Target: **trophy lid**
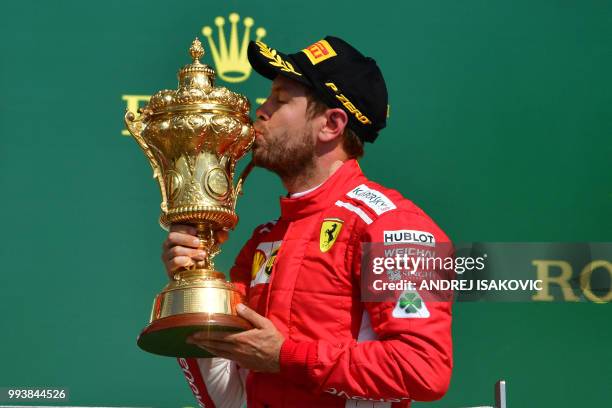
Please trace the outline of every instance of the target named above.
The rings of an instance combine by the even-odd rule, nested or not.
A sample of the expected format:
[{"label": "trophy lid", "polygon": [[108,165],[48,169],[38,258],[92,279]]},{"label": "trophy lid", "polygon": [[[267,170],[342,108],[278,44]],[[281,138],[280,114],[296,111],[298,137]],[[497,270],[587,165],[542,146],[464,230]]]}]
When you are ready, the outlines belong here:
[{"label": "trophy lid", "polygon": [[189,48],[189,52],[192,58],[192,63],[184,66],[178,71],[178,90],[160,90],[151,97],[148,105],[143,109],[153,115],[160,113],[209,109],[214,109],[233,112],[240,115],[249,115],[250,104],[247,98],[224,87],[215,87],[215,69],[199,61],[206,54],[200,40],[196,37]]},{"label": "trophy lid", "polygon": [[193,85],[197,85],[201,88],[214,87],[215,73],[214,69],[207,65],[201,63],[200,58],[206,53],[199,39],[196,36],[189,49],[189,53],[194,61],[190,64],[186,65],[178,71],[179,86],[189,86],[189,80],[195,81]]}]

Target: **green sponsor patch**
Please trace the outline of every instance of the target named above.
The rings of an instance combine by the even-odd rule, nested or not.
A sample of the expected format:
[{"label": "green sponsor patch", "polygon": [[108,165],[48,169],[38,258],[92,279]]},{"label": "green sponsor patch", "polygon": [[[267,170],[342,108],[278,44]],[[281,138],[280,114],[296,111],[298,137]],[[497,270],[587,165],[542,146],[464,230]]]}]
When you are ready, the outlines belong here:
[{"label": "green sponsor patch", "polygon": [[399,304],[400,308],[404,310],[407,313],[417,313],[418,310],[422,308],[423,301],[422,300],[418,293],[412,292],[408,292],[410,293],[405,293],[401,296],[399,300]]}]

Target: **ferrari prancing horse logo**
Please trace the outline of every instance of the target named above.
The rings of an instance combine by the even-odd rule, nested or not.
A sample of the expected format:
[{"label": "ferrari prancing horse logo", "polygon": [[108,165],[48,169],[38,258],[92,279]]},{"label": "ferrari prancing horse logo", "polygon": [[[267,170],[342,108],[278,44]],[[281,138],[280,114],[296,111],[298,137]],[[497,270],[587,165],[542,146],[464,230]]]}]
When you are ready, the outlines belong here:
[{"label": "ferrari prancing horse logo", "polygon": [[334,218],[330,218],[324,220],[321,226],[320,235],[320,250],[324,253],[328,251],[334,244],[342,228],[343,222],[342,220]]}]

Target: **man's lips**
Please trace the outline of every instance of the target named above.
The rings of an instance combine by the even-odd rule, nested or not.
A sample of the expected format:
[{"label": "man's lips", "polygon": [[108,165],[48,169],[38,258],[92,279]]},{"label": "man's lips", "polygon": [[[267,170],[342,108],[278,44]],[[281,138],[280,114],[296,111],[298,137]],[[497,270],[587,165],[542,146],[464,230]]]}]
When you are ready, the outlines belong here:
[{"label": "man's lips", "polygon": [[253,148],[256,149],[262,143],[263,139],[263,135],[261,131],[255,130],[255,135],[254,139]]},{"label": "man's lips", "polygon": [[256,139],[260,139],[262,138],[264,133],[263,131],[259,129],[255,129],[255,139],[258,140]]},{"label": "man's lips", "polygon": [[261,125],[263,125],[260,121],[256,121],[253,123],[253,127],[254,129],[256,134],[262,134],[264,129],[262,128],[265,127]]}]

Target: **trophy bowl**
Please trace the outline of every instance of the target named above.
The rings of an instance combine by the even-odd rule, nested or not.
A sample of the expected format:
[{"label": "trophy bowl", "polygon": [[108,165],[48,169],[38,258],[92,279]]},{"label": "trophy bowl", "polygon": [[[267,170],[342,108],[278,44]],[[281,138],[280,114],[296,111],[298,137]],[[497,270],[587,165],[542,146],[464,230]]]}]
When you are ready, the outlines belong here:
[{"label": "trophy bowl", "polygon": [[252,167],[250,163],[234,186],[233,182],[237,161],[247,153],[254,140],[254,131],[249,115],[250,105],[248,99],[223,87],[214,87],[215,70],[199,61],[205,52],[197,37],[189,49],[193,61],[179,70],[177,90],[162,90],[154,94],[144,108],[139,109],[138,116],[126,110],[125,122],[129,131],[144,152],[153,169],[153,175],[159,183],[162,199],[160,225],[167,229],[173,224],[190,224],[196,227],[201,249],[207,253],[206,259],[176,272],[172,280],[155,298],[149,323],[140,333],[137,343],[143,350],[160,355],[179,357],[212,357],[209,353],[199,347],[186,343],[186,338],[197,331],[241,331],[251,328],[251,324],[237,315],[236,304],[243,302],[243,296],[231,283],[226,281],[223,273],[215,270],[213,259],[219,252],[228,231],[236,226],[238,219],[235,210],[237,199],[241,192],[244,179]]}]

